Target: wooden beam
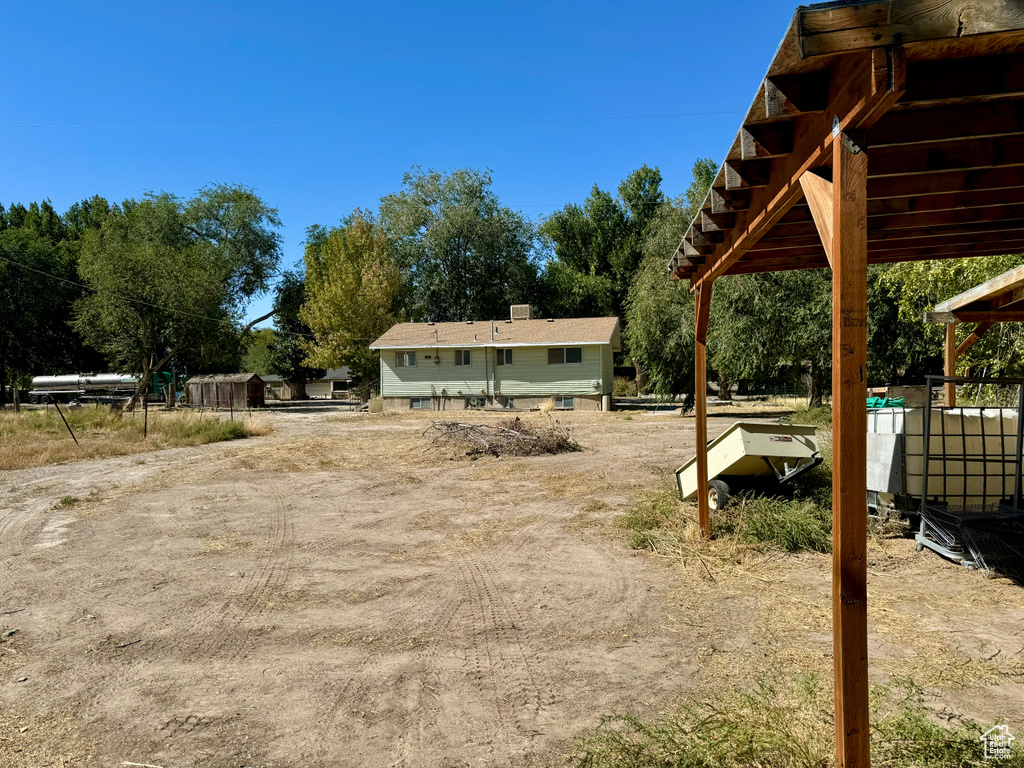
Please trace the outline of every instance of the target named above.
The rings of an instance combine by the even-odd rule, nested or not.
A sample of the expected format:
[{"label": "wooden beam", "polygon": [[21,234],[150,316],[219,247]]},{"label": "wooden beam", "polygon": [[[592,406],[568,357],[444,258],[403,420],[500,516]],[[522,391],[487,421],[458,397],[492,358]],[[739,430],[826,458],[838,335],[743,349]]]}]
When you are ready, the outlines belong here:
[{"label": "wooden beam", "polygon": [[725,229],[730,229],[735,226],[736,216],[735,212],[715,213],[706,210],[701,210],[701,224],[702,230],[706,231],[712,228]]},{"label": "wooden beam", "polygon": [[967,138],[987,137],[1021,133],[1024,128],[1024,102],[1017,100],[900,110],[898,105],[875,124],[870,131],[870,144],[873,149],[883,146]]},{"label": "wooden beam", "polygon": [[712,288],[712,283],[708,282],[700,287],[695,294],[695,415],[698,521],[702,537],[710,539],[710,512],[708,495],[709,491],[707,457],[707,373],[706,366],[707,348],[706,343]]},{"label": "wooden beam", "polygon": [[730,191],[725,190],[724,187],[715,187],[710,191],[709,196],[711,203],[711,209],[713,214],[724,213],[732,213],[749,209],[750,196],[749,191],[744,190]]},{"label": "wooden beam", "polygon": [[1005,166],[1003,167],[947,171],[904,176],[869,178],[868,191],[869,199],[875,199],[981,190],[989,190],[1024,187],[1024,166]]},{"label": "wooden beam", "polygon": [[763,187],[767,185],[771,175],[771,159],[760,159],[747,161],[727,160],[725,164],[725,171],[726,189],[731,190]]},{"label": "wooden beam", "polygon": [[965,311],[952,313],[958,322],[990,323],[1001,322],[1024,322],[1024,311],[1019,310],[1015,311],[1003,310],[1005,311]]},{"label": "wooden beam", "polygon": [[975,209],[1024,203],[1024,187],[1010,187],[1000,189],[954,192],[935,194],[925,194],[908,197],[903,197],[869,200],[868,205],[869,226],[873,217],[893,214],[963,209]]},{"label": "wooden beam", "polygon": [[820,112],[826,108],[830,73],[826,70],[803,75],[782,75],[766,78],[764,82],[765,114],[768,119],[794,116],[805,113]]},{"label": "wooden beam", "polygon": [[1016,204],[1000,206],[989,206],[982,208],[966,208],[936,211],[915,211],[899,214],[892,214],[869,218],[869,232],[894,231],[905,229],[915,229],[964,224],[976,224],[1018,220],[1024,219],[1024,199]]},{"label": "wooden beam", "polygon": [[799,180],[805,171],[827,165],[832,153],[834,126],[846,131],[868,129],[901,95],[904,85],[905,68],[902,49],[897,48],[890,54],[879,48],[842,57],[834,66],[828,91],[828,108],[825,112],[800,118],[800,124],[794,127],[794,153],[778,161],[768,187],[752,190],[750,210],[737,218],[737,226],[728,232],[721,246],[715,249],[714,255],[691,280],[694,288],[699,281],[712,280],[728,271],[803,195]]},{"label": "wooden beam", "polygon": [[1014,268],[941,303],[936,307],[936,311],[955,311],[959,309],[964,309],[977,302],[988,301],[1002,293],[1013,290],[1024,284],[1024,266]]},{"label": "wooden beam", "polygon": [[[1024,56],[1013,54],[998,56],[990,55],[971,58],[958,57],[934,61],[923,61],[909,62],[907,68],[907,87],[902,102],[907,103],[938,103],[989,97],[1003,98],[1024,95]],[[995,3],[987,3],[985,12],[994,7]]]},{"label": "wooden beam", "polygon": [[[947,377],[955,377],[956,350],[955,333],[956,323],[947,323],[945,327],[944,346],[944,375]],[[952,382],[948,382],[944,384],[944,405],[947,407],[955,407],[956,403],[956,385]]]},{"label": "wooden beam", "polygon": [[775,123],[745,125],[740,132],[741,160],[751,160],[761,158],[781,157],[789,154],[793,148],[793,127],[792,122],[779,122]]},{"label": "wooden beam", "polygon": [[867,283],[867,198],[866,193],[868,158],[856,137],[844,133],[835,136],[832,153],[833,169],[833,453],[833,622],[837,768],[870,768],[869,752],[866,557],[867,534],[864,501],[866,497],[866,449]]},{"label": "wooden beam", "polygon": [[873,177],[922,174],[964,169],[990,169],[998,167],[1024,165],[1024,136],[1015,135],[990,138],[956,140],[947,142],[881,147],[872,151],[872,164],[871,173]]},{"label": "wooden beam", "polygon": [[864,47],[904,44],[946,38],[959,39],[970,36],[1024,28],[1024,9],[1016,2],[980,3],[964,0],[942,0],[898,2],[882,0],[874,3],[856,3],[843,7],[814,8],[806,6],[796,12],[800,54],[805,57],[836,53]]},{"label": "wooden beam", "polygon": [[800,184],[802,189],[826,254],[829,264],[833,264],[832,252],[833,200],[833,183],[814,171],[808,171],[800,176]]},{"label": "wooden beam", "polygon": [[958,359],[983,337],[986,332],[991,328],[994,323],[989,322],[979,323],[969,336],[956,347],[954,355],[954,359]]}]

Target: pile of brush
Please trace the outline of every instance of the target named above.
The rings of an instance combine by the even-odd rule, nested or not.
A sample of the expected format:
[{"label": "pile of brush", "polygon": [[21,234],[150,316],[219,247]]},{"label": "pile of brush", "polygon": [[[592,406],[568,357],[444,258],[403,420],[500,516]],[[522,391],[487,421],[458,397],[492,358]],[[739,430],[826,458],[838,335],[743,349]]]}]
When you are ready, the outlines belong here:
[{"label": "pile of brush", "polygon": [[545,426],[531,425],[516,417],[493,424],[472,424],[448,421],[436,421],[422,434],[438,446],[454,446],[467,449],[466,455],[473,457],[484,455],[503,456],[530,456],[582,450],[569,429],[555,421]]}]

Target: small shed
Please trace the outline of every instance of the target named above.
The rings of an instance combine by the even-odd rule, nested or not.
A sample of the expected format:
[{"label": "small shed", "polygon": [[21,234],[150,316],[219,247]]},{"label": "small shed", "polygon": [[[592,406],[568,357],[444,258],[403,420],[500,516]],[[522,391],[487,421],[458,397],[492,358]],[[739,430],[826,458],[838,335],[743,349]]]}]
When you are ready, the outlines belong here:
[{"label": "small shed", "polygon": [[265,403],[264,394],[264,381],[256,373],[239,373],[237,374],[217,374],[193,376],[186,383],[186,396],[189,405],[213,408],[244,408],[263,407]]}]

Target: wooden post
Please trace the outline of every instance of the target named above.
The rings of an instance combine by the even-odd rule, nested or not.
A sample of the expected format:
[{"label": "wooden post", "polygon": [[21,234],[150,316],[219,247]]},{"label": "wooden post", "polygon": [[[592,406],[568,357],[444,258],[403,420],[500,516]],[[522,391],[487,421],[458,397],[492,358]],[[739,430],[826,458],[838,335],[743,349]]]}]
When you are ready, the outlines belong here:
[{"label": "wooden post", "polygon": [[712,287],[711,282],[698,286],[695,297],[695,415],[698,519],[701,535],[705,538],[710,538],[710,519],[707,453],[707,401],[706,342]]},{"label": "wooden post", "polygon": [[866,187],[868,158],[858,137],[840,133],[833,138],[833,453],[833,621],[837,768],[869,768],[868,684],[866,584],[866,456],[867,236]]},{"label": "wooden post", "polygon": [[[945,330],[944,361],[944,375],[948,377],[955,377],[956,361],[957,357],[956,350],[955,332],[956,324],[955,322],[946,323]],[[947,382],[944,386],[944,405],[948,407],[955,407],[956,403],[956,384]]]}]

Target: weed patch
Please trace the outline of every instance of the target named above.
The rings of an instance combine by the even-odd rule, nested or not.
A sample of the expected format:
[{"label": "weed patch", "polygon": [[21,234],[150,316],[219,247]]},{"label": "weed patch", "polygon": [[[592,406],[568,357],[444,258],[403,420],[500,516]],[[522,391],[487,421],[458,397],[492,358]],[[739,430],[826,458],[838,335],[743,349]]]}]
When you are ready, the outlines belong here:
[{"label": "weed patch", "polygon": [[[581,768],[703,768],[714,766],[721,768],[828,768],[834,764],[834,722],[830,690],[821,687],[813,673],[785,685],[760,684],[752,691],[727,693],[695,703],[685,704],[668,716],[648,721],[628,714],[605,717],[598,728],[579,739],[575,764]],[[985,762],[980,737],[984,728],[971,720],[943,713],[944,724],[926,702],[926,693],[909,679],[898,679],[872,689],[872,764],[878,768],[981,768]],[[1014,768],[1024,767],[1024,751],[1016,751],[1013,757],[998,764]]]},{"label": "weed patch", "polygon": [[0,413],[0,471],[137,453],[173,447],[205,444],[269,433],[270,428],[251,419],[224,420],[216,416],[177,411],[170,412],[150,411],[147,434],[144,438],[144,416],[108,409],[85,408],[66,412],[65,416],[78,441],[73,442],[61,418],[52,410],[38,410]]}]

